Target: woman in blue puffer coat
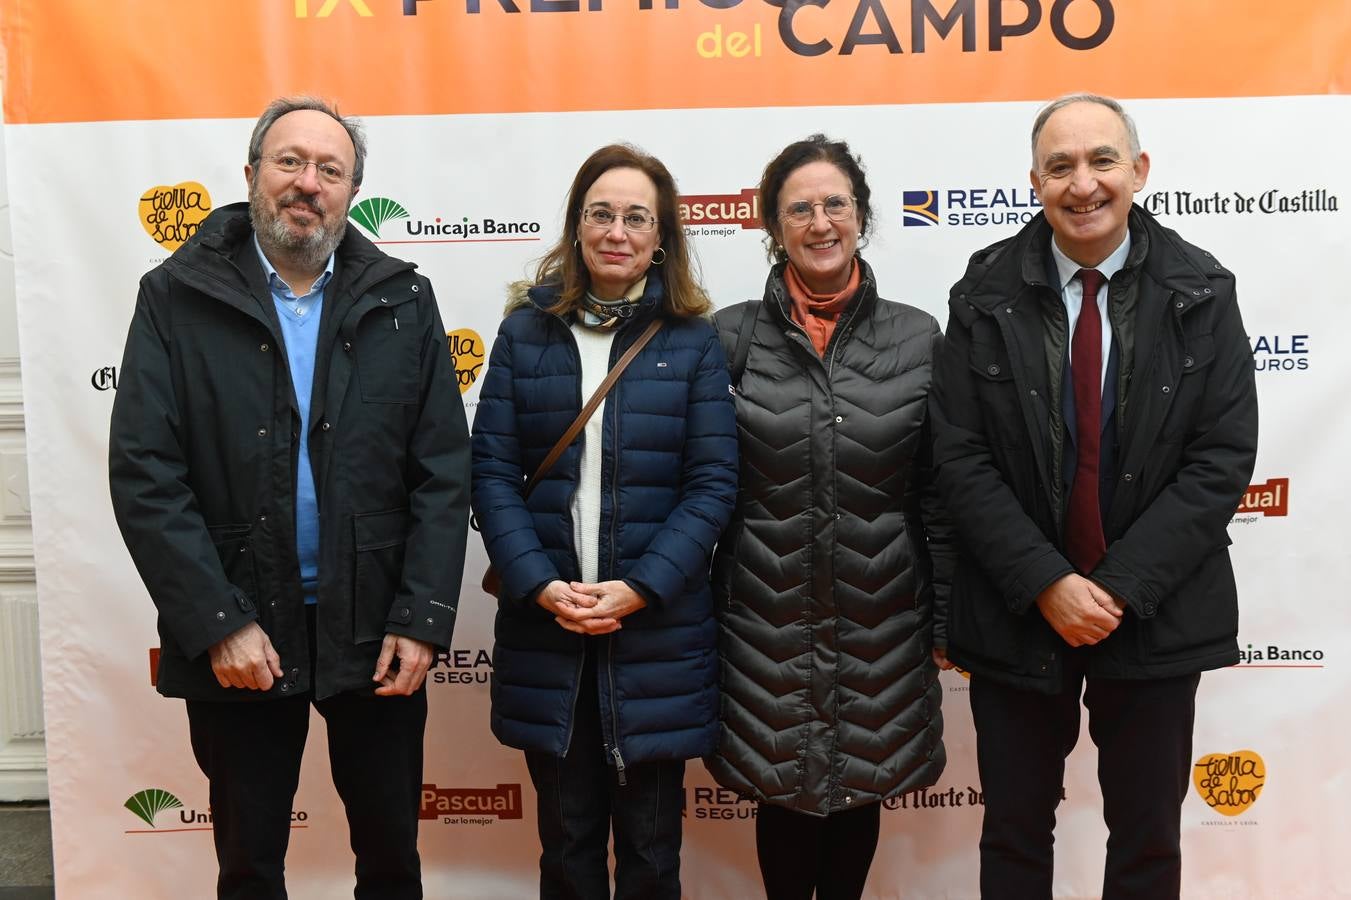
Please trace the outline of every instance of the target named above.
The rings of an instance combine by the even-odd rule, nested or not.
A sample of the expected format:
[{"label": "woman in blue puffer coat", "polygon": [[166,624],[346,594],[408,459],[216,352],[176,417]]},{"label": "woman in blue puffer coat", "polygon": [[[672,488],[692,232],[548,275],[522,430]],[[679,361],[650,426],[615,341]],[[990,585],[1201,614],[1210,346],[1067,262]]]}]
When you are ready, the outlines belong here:
[{"label": "woman in blue puffer coat", "polygon": [[[490,355],[473,429],[473,505],[488,554],[501,578],[495,636],[491,726],[500,742],[523,750],[540,803],[541,897],[608,898],[608,838],[614,828],[616,898],[678,899],[684,760],[712,752],[718,734],[717,639],[708,575],[708,559],[734,505],[737,483],[737,435],[725,356],[706,314],[710,303],[695,279],[678,213],[676,187],[664,164],[630,147],[615,145],[597,150],[582,166],[570,188],[563,236],[540,263],[535,285],[515,290]],[[655,317],[664,325],[632,362],[572,444],[524,499],[524,485],[616,361]]]}]

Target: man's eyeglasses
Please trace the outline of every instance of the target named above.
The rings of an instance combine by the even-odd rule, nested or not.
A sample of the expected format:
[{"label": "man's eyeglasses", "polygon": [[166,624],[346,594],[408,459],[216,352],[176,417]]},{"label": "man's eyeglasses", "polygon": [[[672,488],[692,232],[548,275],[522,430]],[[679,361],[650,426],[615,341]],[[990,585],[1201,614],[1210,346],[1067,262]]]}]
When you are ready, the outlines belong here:
[{"label": "man's eyeglasses", "polygon": [[654,229],[657,222],[656,218],[646,213],[638,212],[630,212],[620,215],[605,207],[589,207],[582,210],[582,221],[589,226],[609,229],[617,219],[621,220],[624,230],[631,232],[648,232]]},{"label": "man's eyeglasses", "polygon": [[296,175],[311,165],[315,166],[316,172],[319,179],[330,185],[337,185],[346,183],[351,179],[340,166],[330,163],[323,163],[304,159],[288,154],[281,154],[262,158],[277,171],[287,175]]},{"label": "man's eyeglasses", "polygon": [[780,214],[780,219],[790,225],[800,227],[808,225],[813,220],[815,207],[821,206],[826,217],[833,221],[844,221],[852,216],[855,208],[855,198],[848,195],[830,195],[822,201],[812,202],[801,200],[788,203]]}]

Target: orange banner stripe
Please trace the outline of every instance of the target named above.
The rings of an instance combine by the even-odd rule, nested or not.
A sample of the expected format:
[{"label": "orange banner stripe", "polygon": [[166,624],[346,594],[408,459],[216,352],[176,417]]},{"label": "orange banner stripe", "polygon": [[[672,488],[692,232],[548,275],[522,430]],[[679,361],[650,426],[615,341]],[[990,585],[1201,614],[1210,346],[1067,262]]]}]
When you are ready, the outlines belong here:
[{"label": "orange banner stripe", "polygon": [[81,0],[0,0],[5,62],[5,115],[13,123],[254,116],[276,94],[304,91],[338,99],[351,112],[374,115],[765,106],[847,105],[1044,99],[1073,89],[1090,89],[1125,97],[1221,97],[1345,93],[1351,83],[1351,5],[1278,4],[1263,0],[823,0],[256,0],[140,0],[128,4]]}]

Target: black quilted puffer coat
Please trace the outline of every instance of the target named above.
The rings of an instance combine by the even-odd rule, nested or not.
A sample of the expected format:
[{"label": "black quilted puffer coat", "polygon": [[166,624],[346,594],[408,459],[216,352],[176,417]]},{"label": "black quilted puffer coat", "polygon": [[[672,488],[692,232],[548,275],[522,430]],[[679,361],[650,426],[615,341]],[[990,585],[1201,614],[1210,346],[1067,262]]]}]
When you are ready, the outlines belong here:
[{"label": "black quilted puffer coat", "polygon": [[[910,306],[878,299],[872,272],[863,262],[856,298],[841,316],[823,359],[790,316],[782,263],[770,273],[764,299],[719,310],[715,319],[733,371],[740,445],[740,489],[734,517],[715,553],[713,587],[720,628],[722,715],[719,749],[706,765],[720,784],[759,800],[817,816],[852,809],[935,783],[945,765],[938,672],[930,656],[934,612],[933,555],[949,553],[950,533],[939,517],[929,472],[926,401],[941,334],[935,318]],[[737,371],[737,337],[743,327],[753,328],[742,371]]]}]

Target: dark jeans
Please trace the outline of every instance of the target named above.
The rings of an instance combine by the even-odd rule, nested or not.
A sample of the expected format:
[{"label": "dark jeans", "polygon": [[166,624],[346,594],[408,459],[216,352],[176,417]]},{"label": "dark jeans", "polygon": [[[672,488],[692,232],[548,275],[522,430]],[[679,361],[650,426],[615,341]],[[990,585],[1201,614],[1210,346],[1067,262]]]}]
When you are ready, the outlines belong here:
[{"label": "dark jeans", "polygon": [[609,896],[608,845],[611,828],[615,839],[615,900],[680,900],[679,874],[685,761],[677,760],[626,764],[624,785],[619,785],[616,768],[608,764],[602,736],[595,656],[589,645],[574,716],[571,744],[564,758],[528,750],[525,755],[538,800],[538,827],[542,850],[540,861],[540,900],[607,900]]},{"label": "dark jeans", "polygon": [[292,812],[312,703],[326,722],[332,778],[346,810],[355,864],[357,900],[399,900],[422,897],[417,838],[427,700],[425,688],[409,698],[344,695],[315,701],[310,693],[279,700],[227,702],[186,701],[192,748],[201,770],[207,776],[219,873],[216,896],[222,900],[281,900],[285,898],[284,859],[289,840]]},{"label": "dark jeans", "polygon": [[768,900],[811,900],[814,891],[816,900],[860,900],[879,838],[881,805],[877,803],[823,817],[814,816],[762,803],[758,807],[756,822],[757,857]]},{"label": "dark jeans", "polygon": [[971,680],[970,699],[977,736],[978,765],[985,799],[980,880],[982,900],[1037,900],[1052,897],[1054,814],[1063,792],[1064,760],[1077,742],[1080,724],[1080,693],[1089,712],[1089,733],[1098,750],[1098,775],[1109,833],[1102,900],[1165,900],[1179,897],[1181,868],[1180,817],[1189,784],[1195,699],[1200,674],[1163,679],[1129,680],[1084,677],[1083,653],[1068,652],[1062,693],[1049,695],[1014,689],[974,675]]}]

